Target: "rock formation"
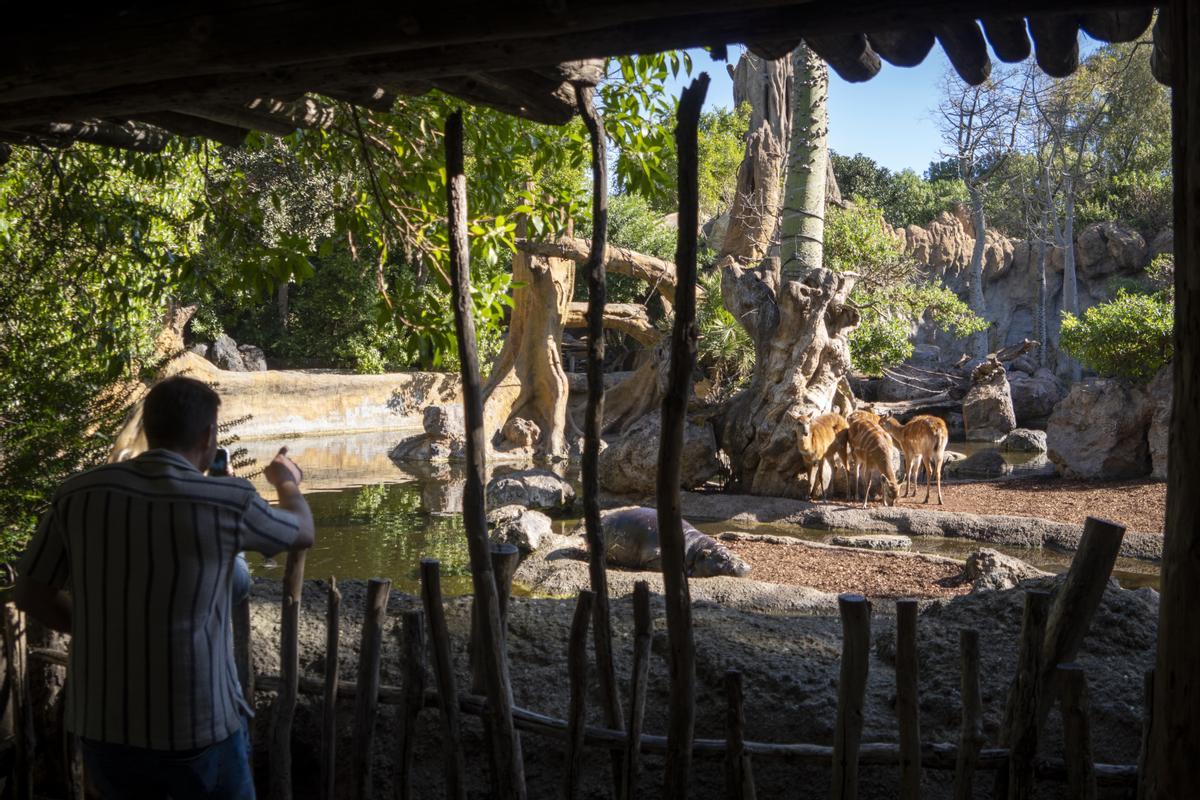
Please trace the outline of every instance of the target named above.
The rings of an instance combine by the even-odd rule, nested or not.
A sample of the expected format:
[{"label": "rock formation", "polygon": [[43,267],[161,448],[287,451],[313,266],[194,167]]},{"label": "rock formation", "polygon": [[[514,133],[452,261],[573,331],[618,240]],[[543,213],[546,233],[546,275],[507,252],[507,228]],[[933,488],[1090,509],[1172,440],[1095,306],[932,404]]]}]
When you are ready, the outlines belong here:
[{"label": "rock formation", "polygon": [[1047,426],[1048,456],[1060,474],[1066,477],[1112,479],[1143,477],[1151,472],[1151,465],[1147,434],[1149,419],[1143,391],[1115,380],[1095,379],[1075,384],[1068,395],[1055,409]]},{"label": "rock formation", "polygon": [[[659,413],[649,413],[634,422],[624,434],[601,452],[599,460],[599,480],[601,488],[606,491],[620,494],[653,495],[655,488],[661,431],[661,422]],[[692,489],[719,475],[723,467],[717,457],[717,446],[712,426],[688,420],[684,429],[681,489]]]},{"label": "rock formation", "polygon": [[1017,424],[1006,371],[1000,361],[993,358],[976,366],[971,375],[971,387],[963,401],[963,416],[967,441],[997,442],[1015,428]]}]

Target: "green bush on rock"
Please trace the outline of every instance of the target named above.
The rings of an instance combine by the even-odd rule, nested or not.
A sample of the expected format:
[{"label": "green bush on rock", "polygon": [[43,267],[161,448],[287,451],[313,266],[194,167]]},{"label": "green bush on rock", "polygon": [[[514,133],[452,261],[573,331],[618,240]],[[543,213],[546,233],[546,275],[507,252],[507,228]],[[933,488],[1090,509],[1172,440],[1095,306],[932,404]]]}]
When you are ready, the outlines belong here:
[{"label": "green bush on rock", "polygon": [[1086,368],[1102,376],[1130,379],[1139,382],[1147,382],[1170,360],[1173,352],[1173,306],[1166,293],[1140,294],[1120,288],[1114,300],[1088,308],[1080,318],[1067,312],[1063,314],[1061,330],[1061,347]]}]

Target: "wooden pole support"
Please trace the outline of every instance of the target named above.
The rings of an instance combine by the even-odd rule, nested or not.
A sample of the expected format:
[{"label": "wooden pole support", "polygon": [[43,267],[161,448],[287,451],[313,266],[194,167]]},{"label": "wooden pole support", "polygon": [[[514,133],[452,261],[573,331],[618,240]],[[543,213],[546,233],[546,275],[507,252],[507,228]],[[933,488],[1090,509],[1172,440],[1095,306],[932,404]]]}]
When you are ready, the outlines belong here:
[{"label": "wooden pole support", "polygon": [[728,670],[725,675],[724,681],[727,704],[726,726],[727,734],[727,749],[725,755],[725,767],[726,797],[730,800],[754,800],[756,793],[750,757],[745,751],[745,728],[743,687],[741,673],[735,670]]},{"label": "wooden pole support", "polygon": [[979,667],[980,663],[978,630],[964,628],[960,633],[960,659],[962,716],[958,748],[955,766],[955,775],[953,796],[955,800],[973,800],[973,778],[981,749],[984,743]]},{"label": "wooden pole support", "polygon": [[[506,635],[507,614],[508,602],[511,595],[512,580],[520,561],[520,552],[516,546],[508,543],[491,543],[490,554],[494,579],[496,586],[501,626],[501,637]],[[485,691],[485,682],[482,657],[480,649],[482,640],[481,619],[477,609],[477,604],[473,598],[471,609],[471,636],[468,653],[470,662],[472,679],[471,692],[482,695]]]},{"label": "wooden pole support", "polygon": [[570,692],[562,796],[567,800],[572,800],[577,796],[581,775],[586,719],[587,667],[587,638],[589,623],[595,599],[594,593],[588,590],[580,590],[570,632],[568,651],[568,673]]},{"label": "wooden pole support", "polygon": [[298,693],[299,665],[298,631],[306,550],[288,551],[283,580],[281,624],[280,665],[281,684],[277,695],[272,723],[270,752],[271,772],[270,797],[274,800],[292,800],[292,771],[291,734]]},{"label": "wooden pole support", "polygon": [[365,799],[372,797],[371,757],[378,700],[383,632],[391,583],[389,579],[372,578],[368,583],[361,636],[353,733],[352,780],[354,797]]},{"label": "wooden pole support", "polygon": [[425,639],[423,623],[424,615],[420,610],[414,609],[403,612],[404,685],[400,711],[401,725],[399,746],[400,756],[398,761],[397,800],[415,800],[412,785],[412,768],[416,737],[416,724],[419,713],[423,706],[426,686],[425,661]]},{"label": "wooden pole support", "polygon": [[1038,712],[1039,683],[1050,599],[1050,593],[1043,591],[1028,591],[1025,596],[1016,688],[1008,740],[1010,748],[1007,797],[1011,800],[1027,800],[1033,796],[1035,781],[1034,763],[1037,749],[1039,727]]},{"label": "wooden pole support", "polygon": [[[498,597],[491,564],[484,490],[486,479],[486,444],[471,288],[467,220],[467,189],[464,165],[462,113],[457,111],[447,116],[444,133],[447,183],[447,212],[451,291],[462,381],[467,466],[463,500],[463,521],[467,536],[474,593],[481,621],[480,651],[492,725],[491,740],[496,794],[502,800],[524,800],[526,793],[520,743],[514,727],[512,714],[513,702],[508,663],[502,639]],[[447,700],[452,706],[454,698],[452,694]]]},{"label": "wooden pole support", "polygon": [[900,773],[900,799],[905,800],[918,800],[921,793],[921,749],[919,716],[917,630],[918,602],[914,599],[896,600],[897,633],[896,646],[896,710],[899,726],[899,740],[901,756]]},{"label": "wooden pole support", "polygon": [[[619,690],[616,679],[612,645],[611,616],[599,501],[599,458],[604,407],[604,314],[606,302],[606,280],[605,255],[607,244],[607,163],[603,123],[592,101],[592,87],[575,85],[576,104],[588,130],[591,144],[592,182],[592,235],[588,259],[585,267],[588,286],[588,321],[587,398],[581,471],[585,532],[588,548],[589,575],[595,598],[593,627],[594,645],[605,724],[610,728],[620,730],[624,728]],[[620,794],[623,753],[614,749],[610,754],[613,775],[614,797]]]},{"label": "wooden pole support", "polygon": [[4,639],[6,666],[6,679],[9,684],[14,714],[15,756],[13,771],[14,781],[14,797],[20,800],[33,800],[33,755],[36,748],[28,673],[28,644],[25,614],[19,611],[13,603],[7,601],[4,605]]},{"label": "wooden pole support", "polygon": [[838,689],[838,701],[833,750],[831,797],[835,800],[853,800],[857,797],[859,752],[863,725],[863,712],[869,662],[870,632],[870,605],[863,596],[854,594],[841,594],[838,599],[843,635],[843,642]]},{"label": "wooden pole support", "polygon": [[321,788],[323,800],[334,800],[336,791],[337,695],[339,679],[339,662],[338,657],[340,630],[339,616],[341,596],[335,577],[330,576],[327,597],[325,666],[322,720],[321,773]]},{"label": "wooden pole support", "polygon": [[664,774],[664,799],[685,800],[689,795],[695,710],[695,659],[690,597],[685,560],[680,498],[684,427],[697,345],[696,308],[698,204],[698,120],[710,79],[703,73],[682,92],[677,114],[676,143],[678,158],[678,232],[676,256],[677,290],[666,390],[662,403],[662,424],[656,482],[657,510],[668,634],[670,685],[670,702],[667,737],[669,743]]},{"label": "wooden pole support", "polygon": [[1151,735],[1153,726],[1154,692],[1155,671],[1152,667],[1144,673],[1143,694],[1143,723],[1141,741],[1137,766],[1138,775],[1137,790],[1137,800],[1146,800],[1148,793],[1148,767],[1150,760]]},{"label": "wooden pole support", "polygon": [[234,654],[236,671],[245,701],[250,708],[254,708],[255,696],[255,679],[252,655],[250,604],[249,598],[245,598],[232,608],[232,622],[234,641]]},{"label": "wooden pole support", "polygon": [[637,786],[640,775],[641,740],[647,689],[652,626],[649,603],[649,589],[647,581],[636,581],[633,594],[634,626],[634,648],[630,686],[630,711],[622,772],[623,786],[619,796],[623,800],[635,800],[638,796]]},{"label": "wooden pole support", "polygon": [[442,725],[444,771],[447,798],[451,800],[465,800],[466,794],[462,779],[466,767],[461,745],[460,722],[450,642],[442,601],[440,582],[440,564],[436,559],[422,558],[420,565],[422,599],[429,628],[434,676]]},{"label": "wooden pole support", "polygon": [[1074,800],[1096,800],[1097,788],[1090,731],[1089,706],[1086,676],[1082,667],[1074,663],[1059,665],[1057,670],[1061,696],[1061,709],[1064,726],[1064,758],[1068,781],[1068,796]]},{"label": "wooden pole support", "polygon": [[1115,523],[1090,517],[1086,521],[1081,539],[1065,579],[1056,594],[1047,620],[1038,685],[1038,723],[1043,725],[1055,698],[1056,666],[1074,660],[1102,598],[1121,546],[1125,527]]}]

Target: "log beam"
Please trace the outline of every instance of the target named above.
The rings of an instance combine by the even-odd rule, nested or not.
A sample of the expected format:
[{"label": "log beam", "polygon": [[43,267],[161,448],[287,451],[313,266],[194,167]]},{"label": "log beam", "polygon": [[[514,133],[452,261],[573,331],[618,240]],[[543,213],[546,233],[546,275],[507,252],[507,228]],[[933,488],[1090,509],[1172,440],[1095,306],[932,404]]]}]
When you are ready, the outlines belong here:
[{"label": "log beam", "polygon": [[1069,76],[1079,67],[1079,46],[1078,42],[1079,20],[1078,15],[1068,14],[1047,14],[1031,16],[1028,22],[1030,34],[1033,40],[1037,63],[1040,68],[1050,76],[1059,78]]},{"label": "log beam", "polygon": [[1029,39],[1024,18],[1018,17],[987,17],[981,20],[985,35],[998,59],[1006,63],[1018,63],[1028,58],[1032,52],[1032,45]]},{"label": "log beam", "polygon": [[319,93],[331,98],[375,111],[386,112],[391,111],[397,98],[396,93],[379,86],[356,86],[342,88],[320,89]]},{"label": "log beam", "polygon": [[867,34],[872,49],[888,62],[898,67],[914,67],[923,62],[933,47],[936,40],[932,31],[927,28],[916,28],[902,30],[872,31]]},{"label": "log beam", "polygon": [[1081,15],[1079,20],[1081,29],[1090,36],[1101,41],[1122,43],[1135,41],[1149,29],[1154,18],[1154,9],[1149,7],[1138,7],[1126,9],[1116,9],[1088,12]]},{"label": "log beam", "polygon": [[984,83],[991,74],[991,65],[984,36],[977,23],[973,19],[963,22],[942,24],[935,26],[937,38],[958,75],[968,84],[974,86]]},{"label": "log beam", "polygon": [[845,80],[851,82],[864,82],[875,76],[881,69],[880,57],[873,49],[865,34],[858,33],[838,36],[831,35],[806,37],[805,41],[814,52],[826,61],[835,72]]},{"label": "log beam", "polygon": [[[609,244],[605,251],[606,269],[611,272],[639,279],[650,284],[668,304],[674,305],[676,290],[676,267],[672,262]],[[581,264],[586,263],[589,252],[589,241],[574,237],[562,237],[553,241],[539,241],[520,238],[514,243],[517,249],[527,254],[553,258],[569,259]],[[704,293],[701,287],[696,286],[697,297],[702,298]]]},{"label": "log beam", "polygon": [[[635,303],[621,303],[619,304],[607,304],[604,311],[603,326],[626,334],[643,345],[650,347],[656,344],[662,337],[662,332],[652,324],[645,306]],[[574,302],[569,305],[567,314],[563,322],[563,328],[581,328],[588,327],[588,304],[584,302]]]},{"label": "log beam", "polygon": [[115,123],[102,120],[88,120],[80,122],[53,122],[27,127],[22,130],[37,136],[60,140],[67,142],[81,141],[139,152],[152,153],[162,151],[170,138],[167,132],[156,127],[131,122]]},{"label": "log beam", "polygon": [[135,118],[184,137],[203,137],[228,146],[237,147],[241,146],[250,132],[250,128],[224,124],[189,114],[170,111],[158,111],[137,114]]}]

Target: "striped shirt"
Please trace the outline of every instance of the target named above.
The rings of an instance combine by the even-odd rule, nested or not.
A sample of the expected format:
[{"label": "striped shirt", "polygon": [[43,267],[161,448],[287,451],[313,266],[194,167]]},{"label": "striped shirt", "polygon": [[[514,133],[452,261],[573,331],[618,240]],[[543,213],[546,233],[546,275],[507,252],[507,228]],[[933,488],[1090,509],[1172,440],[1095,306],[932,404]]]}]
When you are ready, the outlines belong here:
[{"label": "striped shirt", "polygon": [[178,453],[158,448],[125,462],[106,465],[72,477],[60,487],[19,565],[18,574],[70,592],[73,603],[65,721],[71,732],[90,740],[167,751],[200,748],[224,740],[239,729],[244,708],[233,659],[229,622],[230,591],[235,555],[244,548],[272,556],[294,543],[299,527],[293,514],[270,507],[246,479],[206,477]]}]

